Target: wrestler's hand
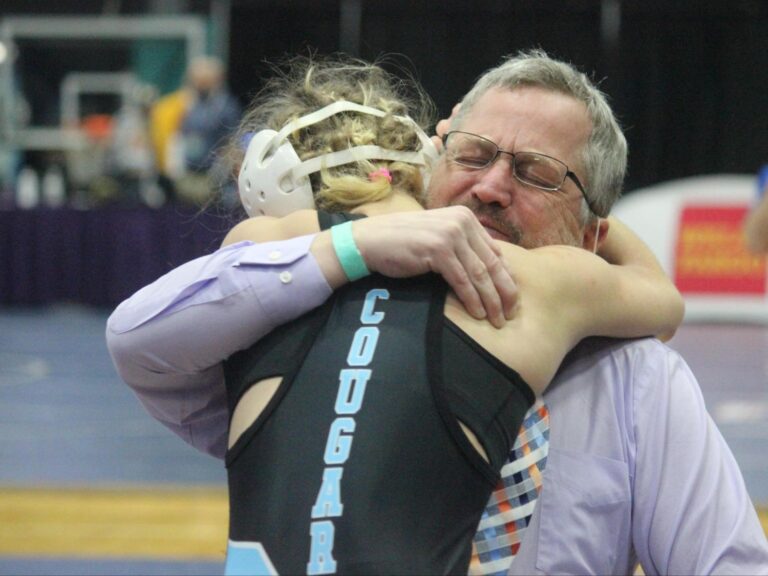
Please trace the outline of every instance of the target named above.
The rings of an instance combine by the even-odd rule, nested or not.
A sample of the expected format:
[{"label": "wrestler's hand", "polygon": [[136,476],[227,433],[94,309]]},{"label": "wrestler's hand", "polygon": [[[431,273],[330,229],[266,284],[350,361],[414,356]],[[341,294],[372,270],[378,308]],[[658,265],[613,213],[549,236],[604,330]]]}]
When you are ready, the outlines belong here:
[{"label": "wrestler's hand", "polygon": [[516,284],[501,255],[501,250],[467,207],[456,206],[434,210],[388,214],[353,221],[353,237],[369,269],[390,277],[407,277],[433,272],[441,274],[470,314],[478,319],[487,318],[496,328],[512,317],[518,296]]}]

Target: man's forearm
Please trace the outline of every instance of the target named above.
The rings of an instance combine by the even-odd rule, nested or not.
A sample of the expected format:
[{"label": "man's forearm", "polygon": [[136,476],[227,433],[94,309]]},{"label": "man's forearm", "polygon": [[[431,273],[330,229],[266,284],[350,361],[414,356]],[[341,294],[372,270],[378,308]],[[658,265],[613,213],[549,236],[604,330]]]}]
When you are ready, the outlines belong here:
[{"label": "man's forearm", "polygon": [[118,307],[109,318],[107,326],[107,344],[118,372],[125,382],[134,390],[150,414],[198,449],[219,457],[224,456],[227,421],[226,399],[223,382],[222,362],[233,353],[250,345],[275,328],[323,303],[332,292],[309,250],[312,236],[287,241],[261,244],[240,243],[188,263],[172,271],[138,292]]}]

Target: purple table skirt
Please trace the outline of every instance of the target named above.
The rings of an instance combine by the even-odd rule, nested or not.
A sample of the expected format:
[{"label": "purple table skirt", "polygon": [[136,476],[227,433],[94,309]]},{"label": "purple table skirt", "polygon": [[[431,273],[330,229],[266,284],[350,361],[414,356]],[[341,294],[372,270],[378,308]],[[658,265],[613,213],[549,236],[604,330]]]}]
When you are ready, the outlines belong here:
[{"label": "purple table skirt", "polygon": [[180,206],[168,206],[158,210],[143,207],[129,208],[117,207],[83,211],[68,208],[0,211],[0,305],[20,304],[27,305],[61,302],[75,302],[100,306],[113,306],[176,266],[197,257],[214,251],[233,222],[230,216],[214,214]]}]

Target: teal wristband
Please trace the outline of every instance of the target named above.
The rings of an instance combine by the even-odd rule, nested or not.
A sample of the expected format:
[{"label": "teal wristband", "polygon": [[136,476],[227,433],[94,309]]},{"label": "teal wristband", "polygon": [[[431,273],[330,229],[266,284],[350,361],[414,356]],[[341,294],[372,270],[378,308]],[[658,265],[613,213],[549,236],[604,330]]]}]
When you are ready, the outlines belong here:
[{"label": "teal wristband", "polygon": [[354,281],[369,275],[370,273],[352,235],[352,221],[348,221],[331,227],[332,243],[337,257],[344,272],[350,281]]}]

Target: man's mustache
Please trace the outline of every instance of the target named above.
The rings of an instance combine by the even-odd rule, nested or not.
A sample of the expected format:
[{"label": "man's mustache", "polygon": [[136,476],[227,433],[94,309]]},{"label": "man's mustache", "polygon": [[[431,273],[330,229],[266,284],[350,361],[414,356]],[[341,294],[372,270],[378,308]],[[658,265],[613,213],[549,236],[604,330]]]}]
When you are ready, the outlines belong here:
[{"label": "man's mustache", "polygon": [[504,218],[504,209],[497,205],[484,203],[473,197],[471,197],[457,203],[470,209],[478,218],[482,218],[487,223],[488,223],[500,233],[507,237],[508,241],[514,244],[519,244],[522,238],[522,230]]}]

